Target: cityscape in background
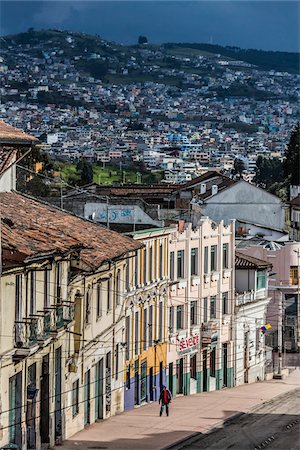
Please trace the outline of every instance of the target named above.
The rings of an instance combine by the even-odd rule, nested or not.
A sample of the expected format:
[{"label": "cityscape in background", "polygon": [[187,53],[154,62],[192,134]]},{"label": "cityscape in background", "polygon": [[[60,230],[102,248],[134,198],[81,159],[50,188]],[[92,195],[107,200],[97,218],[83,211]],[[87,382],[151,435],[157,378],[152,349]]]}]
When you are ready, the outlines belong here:
[{"label": "cityscape in background", "polygon": [[[278,425],[290,431],[290,445],[297,443],[299,407],[286,403],[291,392],[296,398],[299,386],[300,316],[300,116],[299,53],[245,50],[238,47],[195,43],[152,44],[145,35],[138,36],[133,46],[104,40],[99,36],[57,28],[38,30],[31,28],[19,34],[1,36],[0,79],[0,230],[1,261],[0,286],[0,449],[35,449],[142,448],[153,417],[150,407],[162,399],[161,393],[164,385],[171,393],[169,436],[159,436],[163,425],[153,424],[153,439],[145,448],[228,448],[216,432],[205,434],[220,422],[181,428],[179,407],[187,396],[197,412],[214,397],[217,406],[230,391],[233,399],[245,392],[276,391],[268,401],[280,394],[287,396],[276,413],[289,416],[278,418]],[[222,421],[235,419],[242,410],[246,415],[263,403],[238,408],[232,399],[231,412]],[[255,448],[261,448],[284,435],[267,440],[269,435],[257,427]],[[250,437],[241,434],[236,449],[254,448]],[[120,426],[119,443],[108,426]],[[140,423],[148,407],[147,426]],[[217,443],[204,444],[211,433]],[[197,432],[195,447],[188,440]]]}]

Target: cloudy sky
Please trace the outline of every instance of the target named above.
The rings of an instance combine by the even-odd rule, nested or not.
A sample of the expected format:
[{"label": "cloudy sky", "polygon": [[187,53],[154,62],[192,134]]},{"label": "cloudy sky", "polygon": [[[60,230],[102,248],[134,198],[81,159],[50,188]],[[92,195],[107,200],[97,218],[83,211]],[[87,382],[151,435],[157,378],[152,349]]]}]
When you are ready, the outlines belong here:
[{"label": "cloudy sky", "polygon": [[78,1],[74,0],[66,1],[6,1],[0,0],[1,13],[0,32],[3,35],[26,31],[30,26],[37,29],[46,28],[55,28],[87,32],[93,34],[98,34],[105,39],[125,43],[136,43],[140,34],[146,35],[149,41],[154,43],[169,42],[195,42],[214,43],[224,45],[235,45],[245,48],[253,48],[269,50],[299,51],[300,37],[299,33],[300,13],[300,5],[298,1],[263,1],[259,0],[211,1],[161,1],[157,0],[117,1],[112,0],[102,1]]}]

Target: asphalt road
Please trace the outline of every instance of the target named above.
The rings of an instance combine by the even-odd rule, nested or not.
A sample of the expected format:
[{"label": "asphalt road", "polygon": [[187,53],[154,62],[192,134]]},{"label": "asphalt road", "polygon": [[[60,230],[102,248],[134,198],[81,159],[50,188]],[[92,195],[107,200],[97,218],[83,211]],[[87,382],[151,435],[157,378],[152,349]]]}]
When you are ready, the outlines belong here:
[{"label": "asphalt road", "polygon": [[284,397],[280,397],[260,407],[251,413],[243,415],[214,430],[208,434],[196,436],[179,444],[175,445],[169,448],[176,450],[182,449],[197,450],[201,449],[210,450],[260,450],[264,449],[293,450],[300,450],[300,389],[289,394]]}]

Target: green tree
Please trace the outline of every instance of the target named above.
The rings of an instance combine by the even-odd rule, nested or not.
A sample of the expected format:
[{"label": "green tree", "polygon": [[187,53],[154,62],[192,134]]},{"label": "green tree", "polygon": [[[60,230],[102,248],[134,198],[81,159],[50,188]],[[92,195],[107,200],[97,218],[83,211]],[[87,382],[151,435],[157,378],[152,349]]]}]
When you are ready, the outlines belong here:
[{"label": "green tree", "polygon": [[259,186],[265,187],[268,189],[275,183],[281,183],[284,179],[283,164],[279,158],[266,158],[259,155],[256,162],[256,172],[254,180]]},{"label": "green tree", "polygon": [[232,172],[233,175],[238,175],[241,179],[242,174],[245,169],[245,165],[242,159],[236,158],[234,161],[234,166]]},{"label": "green tree", "polygon": [[148,40],[146,36],[140,35],[138,39],[138,43],[139,45],[143,44],[147,44],[148,42]]},{"label": "green tree", "polygon": [[80,180],[82,184],[88,184],[92,182],[93,180],[93,168],[92,164],[86,161],[82,160],[77,164],[76,169],[77,167],[77,172],[79,172]]},{"label": "green tree", "polygon": [[289,179],[290,185],[300,185],[300,150],[299,146],[300,138],[300,126],[299,122],[293,131],[292,131],[289,143],[286,148],[285,153],[285,158],[283,166],[284,174],[285,178]]}]

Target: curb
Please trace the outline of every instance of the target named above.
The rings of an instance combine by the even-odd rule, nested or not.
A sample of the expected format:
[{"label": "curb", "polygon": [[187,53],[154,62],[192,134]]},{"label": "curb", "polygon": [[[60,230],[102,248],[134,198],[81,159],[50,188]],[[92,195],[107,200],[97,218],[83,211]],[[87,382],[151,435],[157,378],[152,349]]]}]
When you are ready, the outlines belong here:
[{"label": "curb", "polygon": [[255,405],[251,408],[245,412],[238,412],[234,414],[226,419],[218,422],[210,429],[206,432],[196,432],[186,437],[179,440],[174,443],[161,448],[161,450],[180,450],[195,442],[200,438],[205,436],[205,437],[213,433],[219,429],[223,425],[224,427],[230,425],[233,421],[242,417],[259,409],[265,405],[270,403],[276,401],[280,400],[281,398],[285,398],[287,394],[290,394],[294,392],[299,390],[299,387],[298,387],[286,393],[278,395],[267,401],[265,401],[259,404]]}]

